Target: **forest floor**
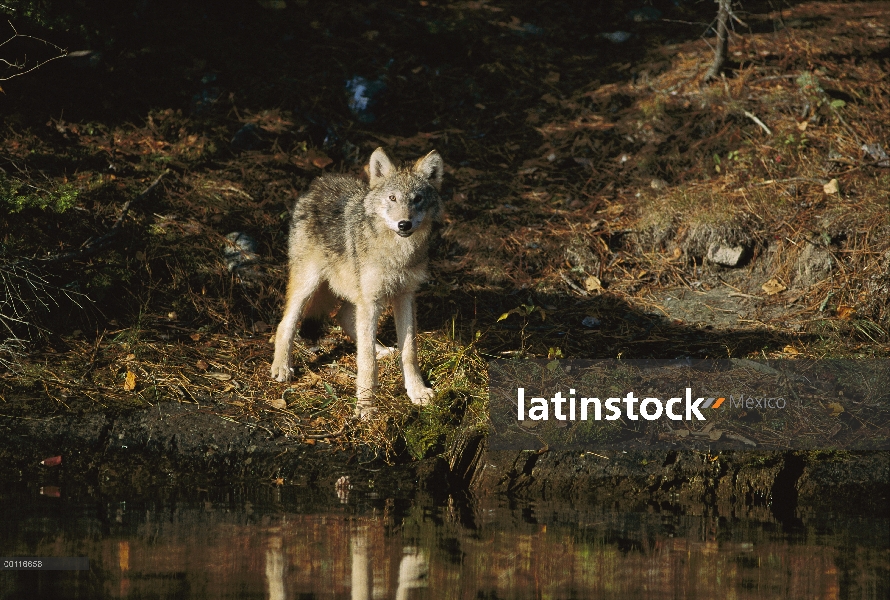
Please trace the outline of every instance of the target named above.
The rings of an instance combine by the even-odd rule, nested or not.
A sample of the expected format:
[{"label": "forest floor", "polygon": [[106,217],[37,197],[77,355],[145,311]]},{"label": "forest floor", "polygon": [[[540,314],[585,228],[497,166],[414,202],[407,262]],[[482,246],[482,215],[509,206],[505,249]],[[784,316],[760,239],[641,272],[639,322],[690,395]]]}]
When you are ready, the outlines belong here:
[{"label": "forest floor", "polygon": [[[715,9],[713,3],[539,3],[520,0],[491,2],[257,2],[221,14],[191,3],[150,2],[79,13],[80,28],[61,14],[17,18],[16,27],[74,52],[2,85],[0,97],[0,340],[0,413],[11,418],[44,418],[101,411],[116,414],[165,402],[196,404],[224,424],[239,423],[299,441],[343,429],[354,401],[355,348],[334,328],[296,348],[296,380],[288,385],[270,381],[271,337],[281,312],[289,206],[315,177],[325,172],[361,173],[378,145],[404,161],[436,148],[447,163],[443,193],[448,210],[432,253],[431,278],[418,297],[422,369],[438,392],[433,407],[417,412],[403,393],[397,358],[381,361],[380,420],[328,441],[336,446],[358,438],[418,458],[442,452],[451,427],[485,424],[486,360],[509,357],[570,358],[886,358],[890,351],[890,3],[786,3],[779,12],[755,2],[738,13],[724,76],[706,83],[714,38],[704,35]],[[242,231],[256,246],[240,255],[225,236]],[[34,41],[18,37],[0,52],[25,52]],[[396,337],[390,316],[380,330],[384,343]]]}]

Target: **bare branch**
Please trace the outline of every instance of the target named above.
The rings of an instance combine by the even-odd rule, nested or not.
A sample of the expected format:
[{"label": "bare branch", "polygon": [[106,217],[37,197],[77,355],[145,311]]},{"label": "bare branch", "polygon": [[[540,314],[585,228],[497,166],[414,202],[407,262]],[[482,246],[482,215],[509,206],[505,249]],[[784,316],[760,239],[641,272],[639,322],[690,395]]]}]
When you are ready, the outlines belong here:
[{"label": "bare branch", "polygon": [[48,63],[68,55],[68,51],[44,39],[28,35],[20,34],[18,32],[12,23],[8,22],[13,32],[12,36],[0,43],[0,49],[18,38],[30,39],[51,47],[56,50],[58,54],[42,61],[38,60],[36,64],[28,67],[27,54],[21,63],[17,61],[13,62],[0,57],[0,65],[5,65],[7,70],[14,69],[20,71],[11,75],[5,76],[0,76],[0,82],[7,81],[20,76],[30,73]]}]

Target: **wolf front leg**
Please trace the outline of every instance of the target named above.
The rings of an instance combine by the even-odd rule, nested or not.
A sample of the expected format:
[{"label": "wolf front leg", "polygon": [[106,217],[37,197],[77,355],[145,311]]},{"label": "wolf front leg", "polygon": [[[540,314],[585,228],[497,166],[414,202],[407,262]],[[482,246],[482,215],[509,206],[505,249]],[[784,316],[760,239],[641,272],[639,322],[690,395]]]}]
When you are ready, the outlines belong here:
[{"label": "wolf front leg", "polygon": [[423,406],[428,404],[434,398],[434,391],[424,383],[423,377],[418,362],[416,336],[416,314],[414,293],[407,293],[395,298],[393,304],[394,317],[397,333],[398,345],[401,352],[401,359],[404,379],[407,392],[412,403]]},{"label": "wolf front leg", "polygon": [[320,280],[320,272],[316,269],[304,269],[292,268],[288,284],[286,303],[283,317],[276,330],[274,356],[271,368],[271,377],[280,382],[286,382],[290,380],[293,373],[291,362],[292,347],[298,323],[308,302],[316,290]]},{"label": "wolf front leg", "polygon": [[382,309],[377,301],[364,301],[355,304],[356,318],[356,332],[355,340],[357,348],[357,378],[357,401],[355,413],[357,417],[363,418],[372,414],[376,411],[374,404],[374,392],[377,386],[376,342],[377,324]]}]

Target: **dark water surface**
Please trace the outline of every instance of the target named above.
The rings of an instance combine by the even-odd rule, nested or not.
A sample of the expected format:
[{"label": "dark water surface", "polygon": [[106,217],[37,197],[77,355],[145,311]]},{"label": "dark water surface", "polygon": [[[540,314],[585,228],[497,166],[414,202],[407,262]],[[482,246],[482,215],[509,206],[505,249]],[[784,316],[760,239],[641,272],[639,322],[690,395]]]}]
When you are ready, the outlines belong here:
[{"label": "dark water surface", "polygon": [[40,495],[37,489],[0,489],[0,553],[4,556],[88,556],[91,571],[45,572],[0,572],[1,599],[136,598],[167,599],[462,598],[546,598],[727,598],[731,599],[820,598],[884,599],[890,597],[890,518],[827,514],[798,514],[779,524],[766,507],[741,514],[715,515],[712,508],[651,507],[636,511],[549,501],[514,503],[503,501],[472,502],[450,498],[434,502],[429,496],[395,499],[365,494],[339,498],[332,491],[263,487],[161,490],[127,500]]}]

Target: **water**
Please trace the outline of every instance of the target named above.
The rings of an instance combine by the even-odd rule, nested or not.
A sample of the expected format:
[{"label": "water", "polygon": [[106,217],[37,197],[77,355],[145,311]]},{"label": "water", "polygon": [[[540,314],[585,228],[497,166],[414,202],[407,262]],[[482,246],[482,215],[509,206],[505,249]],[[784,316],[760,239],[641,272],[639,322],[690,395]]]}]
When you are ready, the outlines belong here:
[{"label": "water", "polygon": [[450,498],[435,503],[430,497],[386,498],[386,494],[337,498],[334,492],[269,487],[163,490],[127,499],[99,499],[84,495],[53,498],[39,495],[36,489],[0,490],[0,554],[7,556],[88,556],[90,572],[0,572],[0,599],[148,598],[155,599],[409,599],[728,598],[732,599],[803,598],[890,598],[890,518],[824,514],[800,515],[780,525],[764,507],[741,514],[717,516],[701,509],[662,507],[636,511],[554,502],[473,502]]}]

